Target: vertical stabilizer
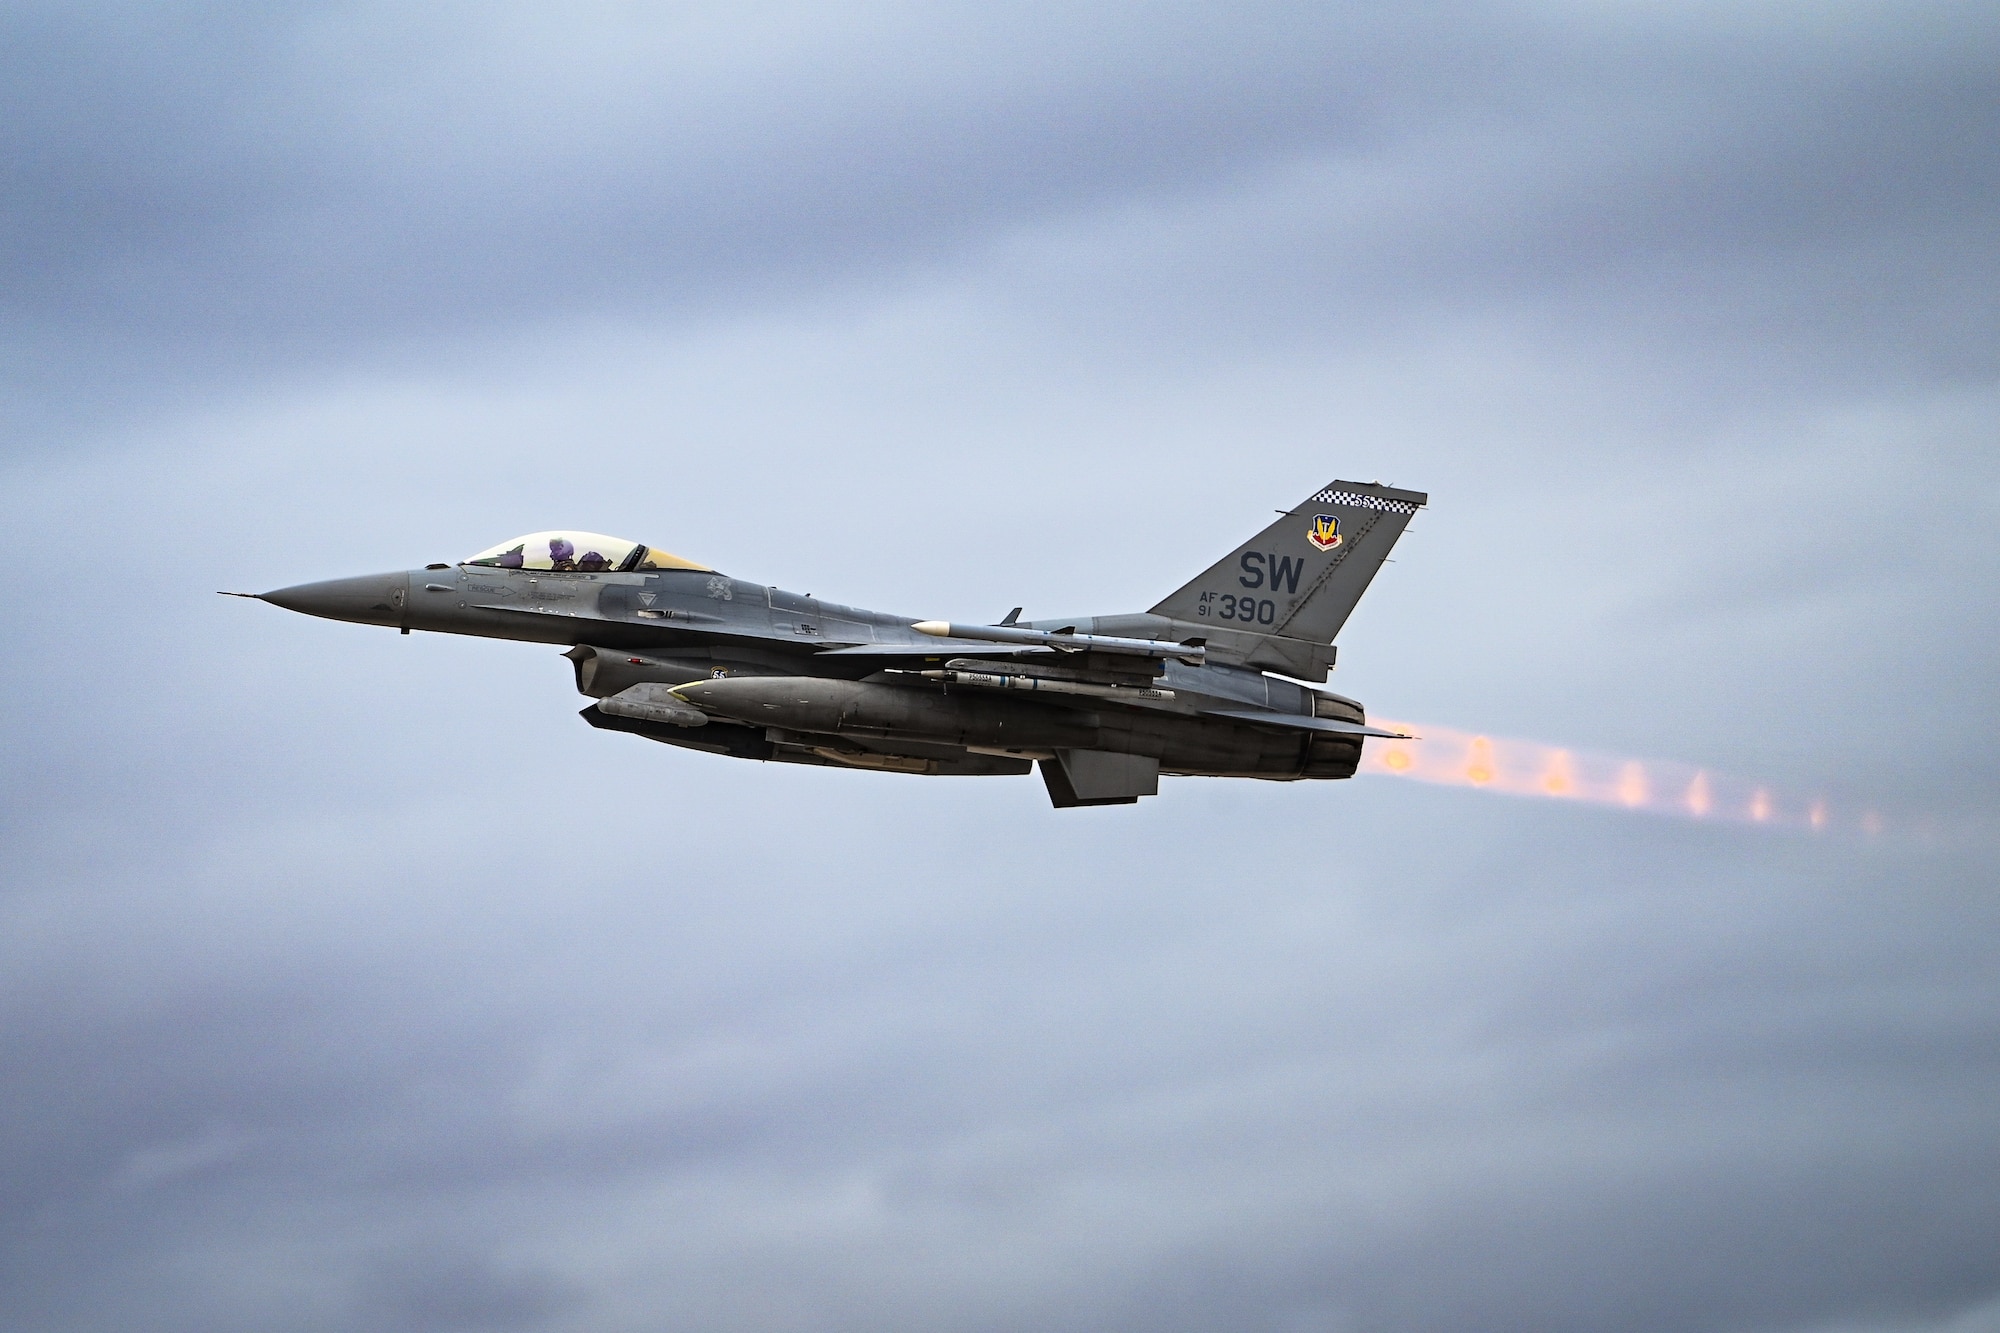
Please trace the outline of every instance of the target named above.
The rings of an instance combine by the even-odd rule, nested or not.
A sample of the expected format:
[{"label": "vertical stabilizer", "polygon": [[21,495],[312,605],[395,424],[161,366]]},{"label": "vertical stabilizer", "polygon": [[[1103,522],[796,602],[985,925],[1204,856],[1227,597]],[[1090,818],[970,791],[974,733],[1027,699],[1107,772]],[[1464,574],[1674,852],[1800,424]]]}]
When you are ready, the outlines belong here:
[{"label": "vertical stabilizer", "polygon": [[1426,494],[1369,483],[1334,481],[1307,498],[1239,548],[1152,608],[1152,613],[1182,621],[1324,645],[1332,642],[1416,511],[1427,502]]}]

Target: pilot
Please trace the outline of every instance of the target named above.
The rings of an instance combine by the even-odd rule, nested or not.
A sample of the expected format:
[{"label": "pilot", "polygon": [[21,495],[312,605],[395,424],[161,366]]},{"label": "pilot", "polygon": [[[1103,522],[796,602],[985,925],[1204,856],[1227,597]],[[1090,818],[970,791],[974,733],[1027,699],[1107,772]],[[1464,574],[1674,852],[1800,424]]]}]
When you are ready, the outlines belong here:
[{"label": "pilot", "polygon": [[551,569],[557,571],[574,571],[577,567],[574,557],[574,545],[566,539],[558,537],[550,539],[549,546],[551,562]]},{"label": "pilot", "polygon": [[576,560],[576,568],[581,571],[596,572],[609,568],[609,561],[600,553],[594,550],[589,550]]}]

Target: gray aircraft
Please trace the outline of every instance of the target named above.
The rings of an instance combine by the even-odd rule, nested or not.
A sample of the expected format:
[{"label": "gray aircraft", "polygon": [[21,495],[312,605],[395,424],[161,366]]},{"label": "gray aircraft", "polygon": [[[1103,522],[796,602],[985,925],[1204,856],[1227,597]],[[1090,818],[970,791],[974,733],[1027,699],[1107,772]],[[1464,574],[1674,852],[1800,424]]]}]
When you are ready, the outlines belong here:
[{"label": "gray aircraft", "polygon": [[654,547],[584,532],[541,532],[499,545],[452,565],[312,583],[251,596],[297,612],[365,624],[565,645],[590,724],[713,755],[929,775],[1025,775],[1037,763],[1055,807],[1125,804],[1156,793],[1161,774],[1294,780],[1347,778],[1357,770],[1363,738],[1399,735],[1368,726],[1361,704],[1304,682],[1324,682],[1336,658],[1333,640],[1426,495],[1376,484],[1333,481],[1145,613],[1023,621],[1018,607],[997,624],[968,625],[871,612],[744,581]]}]

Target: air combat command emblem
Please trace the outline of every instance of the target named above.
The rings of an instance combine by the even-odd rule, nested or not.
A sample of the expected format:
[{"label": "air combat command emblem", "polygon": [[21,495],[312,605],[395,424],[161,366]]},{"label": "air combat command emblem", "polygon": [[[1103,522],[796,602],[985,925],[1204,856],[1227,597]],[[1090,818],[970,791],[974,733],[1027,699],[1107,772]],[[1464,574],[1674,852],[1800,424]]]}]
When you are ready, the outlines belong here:
[{"label": "air combat command emblem", "polygon": [[1339,530],[1339,523],[1337,517],[1323,514],[1314,517],[1308,538],[1313,546],[1322,551],[1330,551],[1340,546],[1343,540]]}]

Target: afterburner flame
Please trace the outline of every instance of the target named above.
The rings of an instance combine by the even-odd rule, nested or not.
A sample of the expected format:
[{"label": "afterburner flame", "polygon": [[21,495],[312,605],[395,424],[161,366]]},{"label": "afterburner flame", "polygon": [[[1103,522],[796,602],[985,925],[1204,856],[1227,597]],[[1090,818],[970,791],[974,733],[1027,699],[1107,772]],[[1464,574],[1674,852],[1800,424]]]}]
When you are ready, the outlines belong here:
[{"label": "afterburner flame", "polygon": [[1824,796],[1794,794],[1675,761],[1633,759],[1465,732],[1450,728],[1370,717],[1371,725],[1413,733],[1419,740],[1368,740],[1359,772],[1445,785],[1471,786],[1511,795],[1603,805],[1685,818],[1815,830],[1857,830],[1873,836],[1884,831],[1882,816],[1874,810],[1836,810]]}]

